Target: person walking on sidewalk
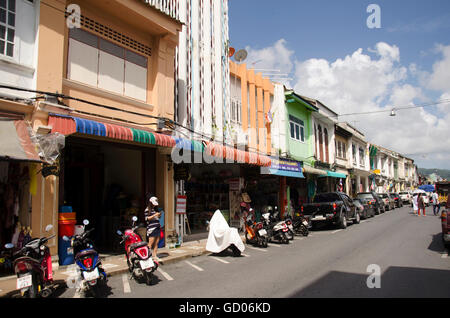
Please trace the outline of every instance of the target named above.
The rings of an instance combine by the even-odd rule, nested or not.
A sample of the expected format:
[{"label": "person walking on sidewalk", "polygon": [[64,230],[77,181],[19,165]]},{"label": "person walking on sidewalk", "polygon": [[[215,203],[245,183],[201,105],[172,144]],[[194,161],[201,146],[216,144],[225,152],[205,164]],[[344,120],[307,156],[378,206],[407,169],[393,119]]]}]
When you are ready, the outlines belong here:
[{"label": "person walking on sidewalk", "polygon": [[152,256],[153,260],[159,262],[160,260],[157,255],[157,251],[160,238],[161,230],[161,226],[159,220],[161,213],[155,210],[159,206],[157,197],[151,197],[148,202],[148,206],[145,210],[145,219],[147,223],[147,231],[148,243],[149,247],[152,252]]},{"label": "person walking on sidewalk", "polygon": [[424,202],[422,193],[419,193],[418,196],[418,214],[420,217],[420,212],[422,208],[423,211],[423,215],[426,216],[425,211],[425,204]]},{"label": "person walking on sidewalk", "polygon": [[439,197],[436,191],[433,191],[432,197],[433,205],[433,212],[435,216],[438,215],[439,215],[440,206]]}]

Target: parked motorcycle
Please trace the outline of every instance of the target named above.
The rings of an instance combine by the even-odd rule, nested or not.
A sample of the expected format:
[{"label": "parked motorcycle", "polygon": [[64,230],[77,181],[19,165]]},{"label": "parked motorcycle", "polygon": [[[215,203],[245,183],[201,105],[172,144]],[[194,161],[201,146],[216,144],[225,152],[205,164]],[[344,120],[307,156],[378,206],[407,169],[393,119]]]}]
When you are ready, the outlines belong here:
[{"label": "parked motorcycle", "polygon": [[252,214],[252,209],[250,209],[250,213],[244,216],[245,232],[246,244],[251,244],[255,245],[259,247],[267,247],[269,238],[268,239],[268,234],[262,222],[254,222]]},{"label": "parked motorcycle", "polygon": [[294,217],[293,222],[294,233],[298,235],[308,236],[309,234],[309,223],[302,213],[297,212]]},{"label": "parked motorcycle", "polygon": [[263,221],[264,227],[268,233],[269,241],[273,242],[274,241],[286,244],[289,244],[289,240],[287,234],[289,230],[288,226],[287,226],[286,222],[276,220],[274,216],[269,212],[262,214]]},{"label": "parked motorcycle", "polygon": [[142,240],[141,236],[137,232],[136,222],[138,219],[135,215],[132,219],[132,228],[125,230],[124,234],[118,230],[117,234],[122,237],[122,241],[120,243],[125,243],[126,258],[129,270],[133,278],[140,281],[140,280],[145,279],[146,284],[150,285],[152,280],[153,272],[158,268],[158,264],[153,261],[151,256],[151,252],[146,242]]},{"label": "parked motorcycle", "polygon": [[[91,293],[95,298],[98,294],[98,289],[106,285],[107,280],[107,276],[99,259],[99,254],[95,249],[92,240],[87,236],[95,229],[92,228],[79,235],[75,235],[71,240],[71,245],[73,249],[73,253],[75,256],[75,261],[80,271],[81,285],[81,291],[85,293]],[[89,223],[88,220],[83,220],[84,230]],[[67,241],[69,238],[65,236],[62,238]]]},{"label": "parked motorcycle", "polygon": [[[55,237],[55,235],[49,236],[51,237],[34,238],[23,246],[20,250],[13,254],[14,259],[13,264],[14,269],[17,276],[17,289],[20,290],[22,296],[29,298],[35,298],[39,297],[48,298],[53,292],[53,278],[51,257],[49,248],[45,244],[51,239]],[[53,229],[53,225],[47,225],[44,231],[49,232]],[[8,243],[5,248],[10,249],[14,249],[14,244]]]}]

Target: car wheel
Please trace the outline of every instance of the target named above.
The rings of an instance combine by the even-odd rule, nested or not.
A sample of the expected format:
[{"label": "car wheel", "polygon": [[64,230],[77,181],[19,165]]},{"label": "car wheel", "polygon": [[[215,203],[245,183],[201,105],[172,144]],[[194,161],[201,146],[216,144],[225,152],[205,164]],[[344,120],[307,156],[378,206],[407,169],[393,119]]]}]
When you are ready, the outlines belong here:
[{"label": "car wheel", "polygon": [[353,224],[359,224],[360,222],[360,214],[358,213],[356,213],[355,220],[354,218]]},{"label": "car wheel", "polygon": [[346,229],[347,227],[347,220],[345,216],[346,215],[342,215],[340,219],[340,222],[339,227],[342,229]]}]

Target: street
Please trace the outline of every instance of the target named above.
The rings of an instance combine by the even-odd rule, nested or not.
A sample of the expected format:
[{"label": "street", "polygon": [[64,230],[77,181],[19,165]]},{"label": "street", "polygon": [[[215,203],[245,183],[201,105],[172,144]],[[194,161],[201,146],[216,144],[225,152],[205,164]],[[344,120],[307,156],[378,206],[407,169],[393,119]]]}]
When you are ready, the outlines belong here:
[{"label": "street", "polygon": [[[325,297],[406,297],[435,298],[450,297],[450,259],[442,243],[440,219],[432,214],[432,209],[428,208],[426,217],[413,215],[410,207],[403,207],[362,221],[343,230],[328,228],[311,231],[309,237],[297,237],[287,245],[271,243],[267,249],[255,248],[246,244],[246,249],[241,257],[206,255],[159,267],[153,285],[138,284],[133,280],[129,280],[128,274],[111,277],[108,283],[109,289],[104,296],[114,298],[270,298]],[[65,298],[80,297],[73,289],[66,289],[58,296]],[[379,266],[381,277],[369,276],[377,274],[368,265]],[[376,288],[368,288],[368,282],[377,283]]]}]

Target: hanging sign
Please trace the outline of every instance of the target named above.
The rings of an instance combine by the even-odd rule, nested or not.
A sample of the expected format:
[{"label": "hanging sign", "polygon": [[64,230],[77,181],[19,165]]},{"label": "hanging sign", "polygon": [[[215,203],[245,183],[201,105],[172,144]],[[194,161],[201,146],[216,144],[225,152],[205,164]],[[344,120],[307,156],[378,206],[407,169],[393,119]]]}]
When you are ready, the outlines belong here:
[{"label": "hanging sign", "polygon": [[186,208],[187,200],[187,196],[178,195],[177,197],[176,206],[176,214],[186,214]]}]

